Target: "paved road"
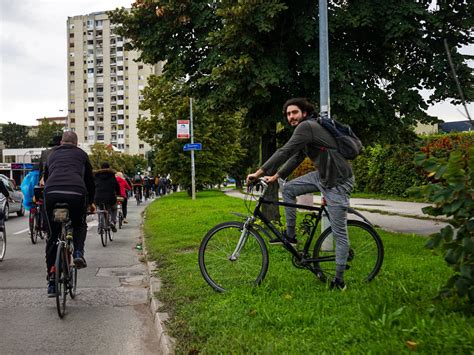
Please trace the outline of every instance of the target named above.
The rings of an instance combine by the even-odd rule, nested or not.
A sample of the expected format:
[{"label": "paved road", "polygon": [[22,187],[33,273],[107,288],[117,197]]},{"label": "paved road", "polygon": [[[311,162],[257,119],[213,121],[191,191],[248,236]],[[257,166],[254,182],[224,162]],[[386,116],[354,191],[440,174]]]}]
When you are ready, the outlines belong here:
[{"label": "paved road", "polygon": [[33,246],[26,231],[28,225],[27,217],[12,217],[7,223],[8,237],[7,252],[4,261],[0,263],[0,354],[62,354],[67,353],[90,354],[157,354],[158,343],[147,301],[147,287],[144,265],[139,262],[135,246],[139,239],[140,214],[144,206],[136,207],[132,202],[129,211],[129,223],[115,235],[115,240],[104,249],[96,232],[97,221],[93,220],[88,223],[90,229],[86,243],[86,259],[89,267],[79,271],[77,296],[75,300],[68,299],[68,306],[64,320],[58,317],[54,298],[47,298],[46,289],[44,252],[45,242],[41,240]]}]

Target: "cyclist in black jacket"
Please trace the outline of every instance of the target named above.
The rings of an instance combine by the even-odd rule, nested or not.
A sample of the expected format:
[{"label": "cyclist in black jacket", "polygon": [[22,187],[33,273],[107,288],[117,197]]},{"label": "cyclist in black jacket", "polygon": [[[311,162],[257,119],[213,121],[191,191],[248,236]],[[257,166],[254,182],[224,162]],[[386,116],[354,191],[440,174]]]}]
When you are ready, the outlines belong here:
[{"label": "cyclist in black jacket", "polygon": [[[0,178],[0,193],[2,193],[5,197],[6,198],[10,200],[10,197],[9,192],[4,183]],[[0,225],[3,225],[3,221],[5,217],[3,209],[0,209]]]},{"label": "cyclist in black jacket", "polygon": [[56,293],[54,282],[54,265],[57,247],[57,239],[60,233],[60,224],[53,221],[53,210],[56,203],[67,203],[69,207],[71,222],[73,229],[74,253],[74,263],[78,269],[88,266],[84,258],[84,246],[87,232],[86,217],[86,205],[89,204],[92,213],[95,209],[94,202],[95,187],[91,164],[87,155],[83,150],[77,147],[77,135],[71,131],[63,132],[61,145],[52,150],[48,157],[44,172],[45,190],[44,188],[46,210],[49,223],[50,232],[46,247],[46,259],[48,275],[48,297],[55,297]]},{"label": "cyclist in black jacket", "polygon": [[111,169],[108,161],[101,164],[101,169],[95,172],[95,203],[98,207],[100,204],[104,204],[106,208],[109,212],[111,217],[112,223],[111,228],[114,233],[117,232],[116,225],[117,205],[117,201],[116,196],[120,196],[120,187],[115,177],[115,170]]}]

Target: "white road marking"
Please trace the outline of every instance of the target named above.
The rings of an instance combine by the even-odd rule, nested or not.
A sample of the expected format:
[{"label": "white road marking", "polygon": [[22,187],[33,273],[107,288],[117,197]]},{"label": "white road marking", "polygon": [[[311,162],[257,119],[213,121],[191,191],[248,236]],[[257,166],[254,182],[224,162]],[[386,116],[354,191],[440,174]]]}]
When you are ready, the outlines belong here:
[{"label": "white road marking", "polygon": [[24,233],[29,231],[29,228],[26,228],[26,229],[18,231],[12,234],[15,235],[16,235]]}]

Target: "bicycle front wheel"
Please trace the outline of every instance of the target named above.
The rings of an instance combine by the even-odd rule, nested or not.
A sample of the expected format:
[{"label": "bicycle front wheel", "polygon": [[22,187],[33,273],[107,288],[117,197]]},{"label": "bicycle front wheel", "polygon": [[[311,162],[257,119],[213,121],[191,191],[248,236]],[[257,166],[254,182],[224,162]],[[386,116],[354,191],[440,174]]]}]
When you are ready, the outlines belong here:
[{"label": "bicycle front wheel", "polygon": [[66,305],[67,285],[68,281],[66,259],[66,251],[62,243],[58,244],[55,266],[55,278],[56,298],[56,302],[58,314],[60,318],[63,318],[66,309]]},{"label": "bicycle front wheel", "polygon": [[[345,280],[349,283],[357,283],[368,282],[375,278],[380,270],[384,256],[384,250],[382,240],[376,231],[367,223],[355,220],[348,220],[347,224],[350,247],[347,263],[347,270],[344,275]],[[330,228],[328,228],[320,236],[315,246],[313,257],[319,260],[315,262],[315,267],[320,270],[327,279],[332,279],[335,275],[336,265],[335,250],[336,244]]]},{"label": "bicycle front wheel", "polygon": [[36,234],[37,224],[36,226],[37,220],[36,213],[32,211],[34,210],[32,209],[30,209],[29,216],[29,228],[30,236],[32,244],[36,244],[37,242],[37,232]]},{"label": "bicycle front wheel", "polygon": [[0,261],[3,261],[6,251],[6,245],[7,241],[6,234],[6,229],[4,223],[1,229],[0,227]]},{"label": "bicycle front wheel", "polygon": [[268,269],[268,252],[265,243],[260,235],[252,229],[248,229],[245,238],[244,243],[239,253],[232,258],[237,246],[242,233],[243,222],[227,222],[218,225],[213,228],[206,234],[201,243],[198,256],[200,269],[203,276],[207,283],[215,290],[219,292],[227,291],[248,286],[255,286],[260,284],[264,278]]},{"label": "bicycle front wheel", "polygon": [[75,265],[70,265],[69,270],[69,281],[68,283],[69,293],[71,297],[71,299],[74,299],[76,295],[77,283],[77,269]]}]

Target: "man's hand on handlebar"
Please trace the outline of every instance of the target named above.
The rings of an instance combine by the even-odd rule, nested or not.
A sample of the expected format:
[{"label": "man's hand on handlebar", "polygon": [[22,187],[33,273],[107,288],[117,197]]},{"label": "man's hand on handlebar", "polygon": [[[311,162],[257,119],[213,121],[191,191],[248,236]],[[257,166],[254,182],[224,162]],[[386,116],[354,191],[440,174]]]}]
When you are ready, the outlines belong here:
[{"label": "man's hand on handlebar", "polygon": [[259,176],[257,173],[252,173],[254,174],[249,174],[246,179],[246,185],[250,185],[250,183],[255,181]]},{"label": "man's hand on handlebar", "polygon": [[246,179],[246,184],[247,186],[251,184],[251,182],[253,182],[258,179],[258,178],[264,174],[264,171],[262,169],[258,169],[257,171],[253,173],[248,175]]},{"label": "man's hand on handlebar", "polygon": [[273,183],[277,181],[278,181],[279,175],[278,173],[272,176],[264,176],[264,180],[269,184]]}]

